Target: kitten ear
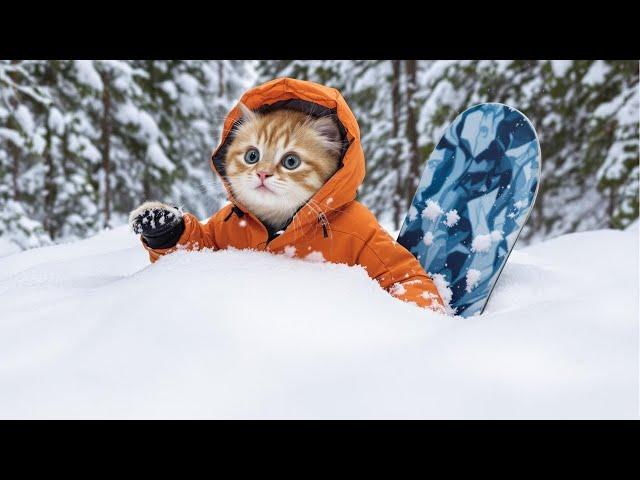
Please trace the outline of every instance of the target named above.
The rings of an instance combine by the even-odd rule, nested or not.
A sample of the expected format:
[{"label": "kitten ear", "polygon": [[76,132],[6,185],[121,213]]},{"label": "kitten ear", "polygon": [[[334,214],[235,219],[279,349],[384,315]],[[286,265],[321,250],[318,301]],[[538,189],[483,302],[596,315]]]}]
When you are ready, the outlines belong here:
[{"label": "kitten ear", "polygon": [[238,105],[241,111],[242,115],[242,119],[245,121],[251,121],[255,120],[257,116],[256,113],[249,109],[243,102],[239,102]]},{"label": "kitten ear", "polygon": [[339,152],[342,144],[342,140],[340,132],[335,120],[330,116],[325,116],[319,118],[314,121],[313,126],[314,130],[324,138],[327,149],[335,152]]}]

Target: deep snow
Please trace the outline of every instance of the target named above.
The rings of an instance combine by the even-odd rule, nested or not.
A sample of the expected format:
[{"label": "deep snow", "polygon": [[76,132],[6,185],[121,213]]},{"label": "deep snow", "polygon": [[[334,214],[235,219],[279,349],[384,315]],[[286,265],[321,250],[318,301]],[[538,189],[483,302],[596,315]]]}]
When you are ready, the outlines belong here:
[{"label": "deep snow", "polygon": [[137,238],[122,227],[81,242],[14,253],[0,258],[0,418],[638,418],[638,226],[628,231],[598,231],[567,235],[513,252],[484,315],[469,319],[441,316],[400,301],[387,294],[358,267],[314,263],[250,251],[178,252],[151,266]]}]

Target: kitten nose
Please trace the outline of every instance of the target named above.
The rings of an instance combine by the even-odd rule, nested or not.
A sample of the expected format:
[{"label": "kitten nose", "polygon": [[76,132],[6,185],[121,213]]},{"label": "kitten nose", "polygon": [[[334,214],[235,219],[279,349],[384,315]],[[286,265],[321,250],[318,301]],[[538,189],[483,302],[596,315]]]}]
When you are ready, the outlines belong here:
[{"label": "kitten nose", "polygon": [[261,181],[261,183],[265,183],[264,182],[267,177],[270,177],[274,175],[264,171],[258,171],[257,174],[259,177]]}]

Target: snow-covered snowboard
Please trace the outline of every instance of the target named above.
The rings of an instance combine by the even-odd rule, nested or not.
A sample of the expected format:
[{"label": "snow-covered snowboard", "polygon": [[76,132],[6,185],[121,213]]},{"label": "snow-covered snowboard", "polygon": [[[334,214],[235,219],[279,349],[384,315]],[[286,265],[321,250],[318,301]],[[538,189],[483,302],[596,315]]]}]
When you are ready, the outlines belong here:
[{"label": "snow-covered snowboard", "polygon": [[456,313],[465,317],[482,313],[511,251],[532,209],[539,185],[541,161],[539,143],[533,126],[521,112],[503,104],[487,103],[474,106],[460,114],[447,129],[428,160],[408,214],[400,231],[398,242],[411,251],[440,286],[447,285],[445,299]]}]

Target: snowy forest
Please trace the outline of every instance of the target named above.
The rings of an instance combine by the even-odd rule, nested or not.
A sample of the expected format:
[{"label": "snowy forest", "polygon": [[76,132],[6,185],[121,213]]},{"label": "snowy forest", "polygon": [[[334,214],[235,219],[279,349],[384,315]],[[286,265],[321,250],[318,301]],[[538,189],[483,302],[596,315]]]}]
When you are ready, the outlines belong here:
[{"label": "snowy forest", "polygon": [[287,76],[319,82],[340,89],[359,120],[367,162],[367,176],[358,196],[388,228],[397,229],[405,216],[425,162],[447,123],[470,105],[487,101],[507,103],[526,113],[537,129],[542,149],[543,177],[535,208],[521,238],[525,244],[565,233],[602,228],[622,229],[638,218],[639,162],[639,65],[637,61],[505,61],[483,60],[461,61],[371,60],[290,61],[60,60],[0,60],[0,240],[18,250],[83,238],[124,223],[130,210],[148,198],[174,203],[204,219],[225,203],[225,193],[209,166],[210,153],[217,143],[224,116],[247,88],[276,77]]},{"label": "snowy forest", "polygon": [[[0,393],[0,419],[638,419],[639,285],[639,61],[589,60],[441,60],[0,60]],[[422,307],[403,296],[420,278],[402,250],[366,215],[371,238],[358,236],[358,215],[347,213],[337,236],[321,210],[303,238],[272,249],[237,210],[231,209],[224,232],[236,232],[252,249],[232,240],[215,252],[190,243],[154,263],[127,221],[131,210],[147,199],[178,205],[204,221],[227,203],[226,193],[209,163],[225,117],[247,89],[278,77],[312,80],[340,90],[359,122],[368,171],[357,195],[391,234],[401,226],[426,162],[450,122],[468,107],[481,102],[503,102],[523,112],[536,128],[541,145],[542,177],[534,208],[513,252],[506,251],[500,229],[460,229],[472,243],[467,251],[455,242],[440,272],[425,266],[449,314]],[[484,303],[485,309],[467,317],[450,308],[455,288]],[[455,227],[459,215],[436,204],[422,209],[433,226]],[[459,123],[460,150],[497,145],[471,139]],[[477,253],[480,262],[456,268],[457,284],[448,260]],[[432,231],[420,232],[419,245],[434,249]],[[376,254],[380,237],[393,254]],[[395,277],[389,262],[406,266]],[[323,257],[342,249],[351,251],[347,256]],[[367,257],[383,266],[369,271]],[[443,239],[460,237],[452,229]],[[426,289],[421,298],[434,299]]]}]

